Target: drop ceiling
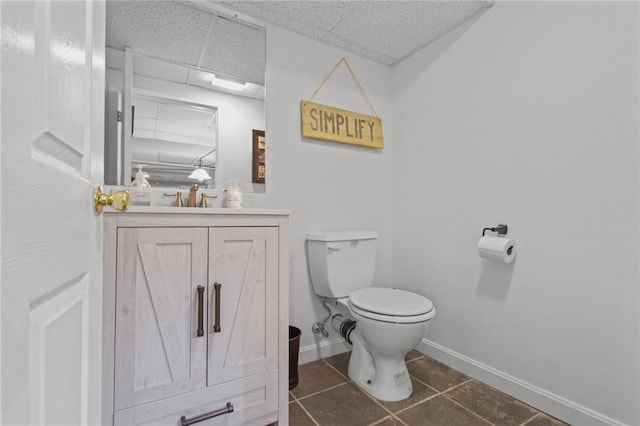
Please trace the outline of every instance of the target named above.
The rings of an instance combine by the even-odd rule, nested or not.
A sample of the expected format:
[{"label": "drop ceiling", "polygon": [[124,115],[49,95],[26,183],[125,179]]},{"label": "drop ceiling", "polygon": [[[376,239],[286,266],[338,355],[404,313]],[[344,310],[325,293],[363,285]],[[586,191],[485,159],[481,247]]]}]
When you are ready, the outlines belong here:
[{"label": "drop ceiling", "polygon": [[232,10],[332,45],[337,46],[377,62],[390,66],[398,63],[476,15],[490,7],[493,2],[485,0],[469,1],[330,1],[218,1],[214,2]]},{"label": "drop ceiling", "polygon": [[[166,78],[172,80],[182,73],[189,79],[188,84],[202,84],[202,71],[209,72],[207,84],[211,79],[211,72],[225,76],[230,76],[260,86],[264,85],[266,45],[264,29],[216,12],[198,3],[169,1],[108,0],[106,4],[106,29],[107,65],[120,69],[123,61],[121,53],[128,47],[144,57],[161,59],[169,62],[163,64],[158,61],[140,60],[134,73],[144,68],[144,75],[160,78],[156,73],[163,73],[172,78]],[[175,64],[183,64],[191,67],[180,71]]]},{"label": "drop ceiling", "polygon": [[133,96],[132,103],[135,107],[135,117],[133,129],[133,137],[144,138],[169,141],[191,145],[199,145],[204,147],[204,151],[208,151],[216,145],[216,121],[217,109],[191,105],[159,98],[150,98],[142,96]]},{"label": "drop ceiling", "polygon": [[194,0],[168,1],[108,0],[107,5],[107,46],[121,51],[128,46],[151,57],[165,58],[192,66],[240,78],[258,85],[264,85],[265,33],[260,27],[242,20],[243,16],[274,25],[344,49],[382,64],[391,66],[401,61],[491,6],[493,0],[387,1],[232,1]]}]

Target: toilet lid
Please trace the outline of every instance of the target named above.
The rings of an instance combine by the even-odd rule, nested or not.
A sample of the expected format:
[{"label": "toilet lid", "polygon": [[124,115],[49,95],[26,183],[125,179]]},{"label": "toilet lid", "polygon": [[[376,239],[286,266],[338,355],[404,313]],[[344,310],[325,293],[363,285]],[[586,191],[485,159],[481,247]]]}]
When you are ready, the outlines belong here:
[{"label": "toilet lid", "polygon": [[372,287],[354,291],[349,295],[349,299],[352,305],[359,309],[380,315],[394,316],[398,317],[423,315],[433,310],[433,304],[429,299],[418,294],[397,289]]}]

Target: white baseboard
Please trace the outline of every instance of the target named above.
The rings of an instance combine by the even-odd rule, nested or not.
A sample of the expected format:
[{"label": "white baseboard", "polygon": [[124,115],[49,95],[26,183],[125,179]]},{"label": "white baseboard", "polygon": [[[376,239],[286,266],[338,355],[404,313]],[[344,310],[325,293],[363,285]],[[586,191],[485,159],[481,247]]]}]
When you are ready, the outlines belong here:
[{"label": "white baseboard", "polygon": [[486,365],[440,345],[425,338],[415,349],[463,373],[495,388],[509,395],[557,418],[573,425],[606,426],[625,426],[616,420],[576,403]]},{"label": "white baseboard", "polygon": [[350,345],[341,339],[338,341],[324,341],[316,344],[305,346],[300,348],[299,357],[299,365],[305,364],[323,358],[346,352],[351,350],[351,345]]}]

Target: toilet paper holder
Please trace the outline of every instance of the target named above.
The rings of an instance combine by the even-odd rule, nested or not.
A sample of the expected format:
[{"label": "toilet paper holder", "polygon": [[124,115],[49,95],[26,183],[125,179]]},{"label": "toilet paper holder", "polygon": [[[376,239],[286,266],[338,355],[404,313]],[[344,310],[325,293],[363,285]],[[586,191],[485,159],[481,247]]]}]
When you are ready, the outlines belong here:
[{"label": "toilet paper holder", "polygon": [[508,231],[508,225],[504,224],[499,224],[498,226],[494,227],[483,228],[482,235],[484,237],[486,231],[497,232],[498,235],[506,235]]}]

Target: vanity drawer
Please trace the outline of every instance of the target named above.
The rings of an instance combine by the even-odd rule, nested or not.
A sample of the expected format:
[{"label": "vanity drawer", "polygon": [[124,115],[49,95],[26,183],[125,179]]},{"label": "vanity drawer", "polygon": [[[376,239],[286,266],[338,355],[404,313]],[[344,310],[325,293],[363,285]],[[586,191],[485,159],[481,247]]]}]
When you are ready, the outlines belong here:
[{"label": "vanity drawer", "polygon": [[198,426],[218,426],[257,425],[262,426],[277,420],[278,400],[278,373],[276,369],[264,373],[224,383],[214,386],[131,408],[114,412],[114,425],[121,426],[144,425],[163,425],[182,426],[181,416],[187,420],[205,417],[206,414],[225,410],[229,402],[233,407],[233,412],[225,413],[214,417],[191,423]]}]

